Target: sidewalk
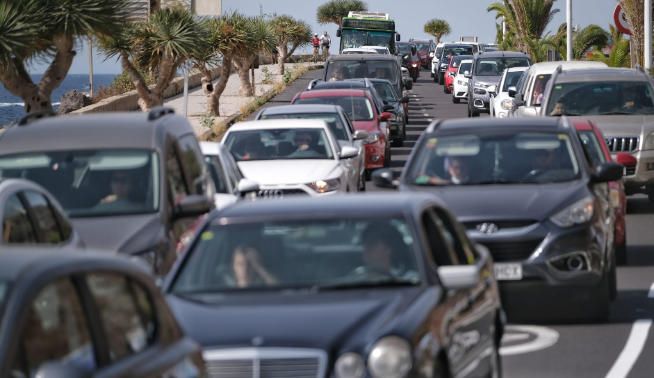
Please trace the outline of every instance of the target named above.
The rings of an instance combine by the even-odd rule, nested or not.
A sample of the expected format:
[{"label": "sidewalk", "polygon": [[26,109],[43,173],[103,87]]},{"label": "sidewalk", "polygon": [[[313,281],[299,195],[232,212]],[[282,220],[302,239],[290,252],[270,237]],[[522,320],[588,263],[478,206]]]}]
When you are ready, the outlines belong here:
[{"label": "sidewalk", "polygon": [[[225,89],[220,98],[220,111],[221,117],[215,117],[218,121],[226,119],[238,112],[241,108],[250,102],[256,97],[245,97],[239,95],[240,85],[240,81],[237,73],[232,73],[228,81]],[[196,135],[201,135],[205,130],[201,124],[201,120],[206,112],[206,107],[207,99],[201,86],[193,89],[189,90],[188,99],[188,118],[195,131]],[[279,67],[276,65],[263,65],[259,68],[255,70],[255,80],[256,96],[260,96],[273,88],[275,84],[280,82],[284,79],[279,73]],[[165,100],[164,104],[175,109],[176,113],[180,114],[184,114],[184,96],[182,94]],[[286,71],[293,70],[298,66],[307,65],[311,66],[311,63],[289,63],[285,65]],[[265,68],[269,73],[269,79],[273,82],[270,84],[263,84]]]}]

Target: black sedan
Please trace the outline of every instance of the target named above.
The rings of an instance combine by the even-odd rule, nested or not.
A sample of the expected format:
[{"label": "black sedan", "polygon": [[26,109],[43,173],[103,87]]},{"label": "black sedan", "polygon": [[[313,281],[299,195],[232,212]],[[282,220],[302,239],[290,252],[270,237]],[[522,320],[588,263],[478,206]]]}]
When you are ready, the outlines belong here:
[{"label": "black sedan", "polygon": [[[603,319],[608,316],[610,300],[616,294],[616,272],[613,246],[614,220],[607,182],[621,179],[622,167],[614,163],[604,163],[592,169],[574,129],[563,119],[500,119],[496,120],[458,120],[434,122],[421,137],[399,182],[400,191],[426,191],[437,195],[468,229],[472,239],[488,247],[495,262],[495,271],[509,316],[523,316],[525,311],[544,306],[548,309],[537,314],[549,317],[586,317]],[[380,171],[374,176],[378,186],[393,186],[391,171]]]},{"label": "black sedan", "polygon": [[2,377],[65,377],[69,378],[90,377],[199,377],[206,373],[199,346],[184,335],[164,299],[147,272],[144,264],[125,257],[63,248],[55,252],[50,248],[3,247],[0,256],[0,369]]},{"label": "black sedan", "polygon": [[168,277],[163,290],[186,331],[203,345],[209,372],[216,378],[227,372],[239,377],[397,377],[494,376],[500,369],[498,350],[504,323],[488,251],[469,242],[464,230],[431,195],[378,195],[353,195],[316,199],[300,198],[254,203],[242,202],[212,214],[190,247]]}]

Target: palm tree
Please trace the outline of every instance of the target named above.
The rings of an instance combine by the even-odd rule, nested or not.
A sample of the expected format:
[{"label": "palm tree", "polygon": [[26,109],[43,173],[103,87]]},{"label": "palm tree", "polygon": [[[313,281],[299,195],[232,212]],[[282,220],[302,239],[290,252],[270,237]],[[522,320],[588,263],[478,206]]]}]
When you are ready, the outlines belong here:
[{"label": "palm tree", "polygon": [[[620,0],[620,3],[630,26],[632,47],[631,54],[631,61],[641,66],[643,65],[644,49],[644,4],[643,0]],[[652,9],[647,11],[652,12]]]},{"label": "palm tree", "polygon": [[317,19],[320,24],[334,23],[340,28],[342,25],[342,19],[347,16],[350,11],[367,11],[368,8],[366,3],[360,0],[331,0],[318,7],[317,12]]},{"label": "palm tree", "polygon": [[607,57],[603,52],[598,49],[591,52],[590,60],[601,61],[612,67],[630,67],[630,42],[612,25],[610,25],[610,51]]},{"label": "palm tree", "polygon": [[297,48],[310,42],[311,36],[311,30],[309,25],[302,21],[297,20],[290,16],[283,15],[275,17],[271,20],[270,25],[276,40],[276,46],[278,53],[278,62],[281,75],[285,74],[285,63]]},{"label": "palm tree", "polygon": [[260,17],[248,17],[246,24],[246,41],[235,52],[233,59],[233,64],[236,69],[241,82],[240,95],[250,97],[255,95],[253,86],[250,81],[249,71],[258,57],[259,53],[265,52],[268,53],[274,49],[276,41],[271,29],[269,22]]},{"label": "palm tree", "polygon": [[[83,37],[109,35],[118,31],[125,19],[128,0],[1,0],[0,5],[0,82],[13,94],[23,99],[26,113],[53,112],[51,94],[65,79],[76,55],[75,46]],[[36,84],[29,75],[27,67],[30,62],[35,60],[43,60],[51,62],[40,80]]]},{"label": "palm tree", "polygon": [[436,38],[437,43],[440,43],[443,36],[450,34],[451,30],[449,23],[447,21],[440,19],[433,19],[426,22],[424,26],[424,32],[433,36]]},{"label": "palm tree", "polygon": [[[106,52],[109,57],[118,57],[124,71],[128,73],[136,88],[139,98],[139,106],[144,111],[163,104],[165,91],[183,63],[196,56],[208,39],[202,28],[200,23],[196,21],[188,10],[182,7],[169,7],[153,12],[147,21],[127,25],[118,33],[100,39],[101,48]],[[156,78],[155,85],[148,87],[144,72],[152,73]]]},{"label": "palm tree", "polygon": [[[609,33],[599,26],[592,24],[580,30],[573,33],[573,60],[582,60],[592,49],[602,49],[608,44],[609,38]],[[567,47],[566,32],[567,34],[567,25],[564,23],[559,26],[557,31],[554,35],[544,38],[546,44],[558,52],[562,59],[566,59]]]}]

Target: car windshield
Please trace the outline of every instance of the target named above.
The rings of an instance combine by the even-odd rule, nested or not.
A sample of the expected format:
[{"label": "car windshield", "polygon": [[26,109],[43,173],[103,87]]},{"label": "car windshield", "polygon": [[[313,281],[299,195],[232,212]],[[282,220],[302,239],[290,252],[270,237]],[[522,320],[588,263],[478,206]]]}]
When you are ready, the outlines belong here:
[{"label": "car windshield", "polygon": [[237,131],[229,133],[225,141],[227,147],[237,161],[263,160],[312,159],[334,159],[334,154],[324,129],[308,128],[291,128],[281,129]]},{"label": "car windshield", "polygon": [[654,114],[654,94],[648,81],[630,81],[591,82],[557,83],[553,86],[545,114],[550,116],[569,115],[621,115]]},{"label": "car windshield", "polygon": [[502,88],[502,92],[508,92],[508,88],[513,86],[514,87],[515,87],[520,79],[524,72],[522,71],[515,71],[513,72],[507,72],[507,74]]},{"label": "car windshield", "polygon": [[343,29],[341,37],[342,49],[351,48],[355,48],[363,46],[382,46],[390,49],[392,41],[393,41],[394,33],[389,31],[370,31],[351,29]]},{"label": "car windshield", "polygon": [[526,58],[485,58],[478,58],[476,62],[475,75],[480,76],[500,76],[505,69],[515,67],[525,67],[529,66],[529,60]]},{"label": "car windshield", "polygon": [[451,64],[452,67],[454,68],[458,68],[462,61],[467,59],[471,59],[473,57],[469,56],[461,55],[460,56],[456,56],[452,59]]},{"label": "car windshield", "polygon": [[407,183],[415,185],[477,185],[500,184],[538,184],[571,181],[579,176],[579,168],[571,142],[566,134],[552,133],[518,132],[516,133],[485,133],[477,135],[469,134],[426,137],[418,151],[415,160],[408,169]]},{"label": "car windshield", "polygon": [[403,55],[410,54],[411,50],[411,45],[406,43],[398,43],[396,46],[400,55]]},{"label": "car windshield", "polygon": [[218,220],[202,231],[196,243],[187,254],[187,260],[173,284],[172,292],[180,295],[207,294],[214,292],[256,290],[313,289],[313,290],[379,286],[392,284],[407,285],[419,285],[420,278],[415,249],[417,243],[406,221],[400,218],[380,219],[365,218],[359,219],[319,220],[307,219],[296,221],[279,221],[221,225]]},{"label": "car windshield", "polygon": [[591,164],[595,166],[605,163],[607,159],[606,159],[599,142],[596,136],[593,131],[589,130],[585,131],[579,131],[578,134],[580,140],[582,144],[585,149]]},{"label": "car windshield", "polygon": [[347,127],[338,113],[298,113],[276,114],[267,114],[265,113],[259,118],[263,120],[274,119],[311,119],[322,120],[326,122],[331,132],[337,140],[349,140],[348,134],[346,128]]},{"label": "car windshield", "polygon": [[34,152],[0,157],[0,178],[25,178],[41,185],[56,197],[70,217],[89,217],[149,213],[157,211],[159,202],[159,172],[157,156],[155,152],[144,150],[80,150],[76,151]]},{"label": "car windshield", "polygon": [[461,63],[459,67],[459,71],[458,72],[462,74],[466,72],[466,71],[470,72],[472,65],[472,63],[470,62],[464,62],[466,63]]},{"label": "car windshield", "polygon": [[431,45],[428,43],[418,43],[414,44],[416,45],[418,51],[422,51],[427,52],[429,51]]},{"label": "car windshield", "polygon": [[383,101],[391,103],[399,101],[399,99],[396,93],[394,87],[390,83],[386,82],[379,82],[375,81],[373,84],[377,93],[382,97]]},{"label": "car windshield", "polygon": [[347,79],[375,78],[388,80],[395,83],[399,81],[399,69],[397,63],[393,61],[369,60],[353,60],[351,61],[333,61],[329,63],[327,67],[326,80],[335,81]]},{"label": "car windshield", "polygon": [[371,102],[365,97],[361,97],[345,96],[341,97],[331,96],[327,96],[323,97],[300,98],[296,100],[294,104],[328,104],[341,106],[352,120],[357,121],[367,121],[372,120],[374,116]]},{"label": "car windshield", "polygon": [[454,55],[452,56],[463,55],[473,55],[473,47],[470,45],[459,45],[455,46],[448,46],[444,47],[443,51],[443,55],[445,56]]}]

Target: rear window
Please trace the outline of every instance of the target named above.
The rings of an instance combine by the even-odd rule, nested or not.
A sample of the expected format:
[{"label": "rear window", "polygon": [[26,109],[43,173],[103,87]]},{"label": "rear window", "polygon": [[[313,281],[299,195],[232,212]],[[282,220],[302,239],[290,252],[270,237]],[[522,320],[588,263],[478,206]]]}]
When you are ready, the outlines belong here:
[{"label": "rear window", "polygon": [[485,58],[478,58],[476,62],[475,75],[482,76],[500,76],[505,69],[516,67],[526,67],[530,65],[528,58],[505,58],[501,57],[493,58]]},{"label": "rear window", "polygon": [[259,118],[263,120],[270,119],[313,119],[322,120],[326,122],[330,130],[337,140],[349,140],[345,125],[339,113],[300,113],[278,114],[264,114]]},{"label": "rear window", "polygon": [[398,82],[400,73],[397,63],[393,61],[365,61],[357,60],[353,61],[333,61],[328,64],[325,80],[336,81],[347,79],[372,78],[385,79],[394,82]]},{"label": "rear window", "polygon": [[352,120],[357,121],[363,121],[372,120],[374,116],[371,102],[365,97],[335,97],[331,96],[329,97],[323,97],[301,98],[296,100],[294,104],[328,104],[341,106]]}]

